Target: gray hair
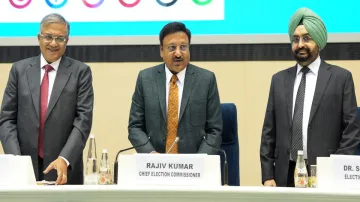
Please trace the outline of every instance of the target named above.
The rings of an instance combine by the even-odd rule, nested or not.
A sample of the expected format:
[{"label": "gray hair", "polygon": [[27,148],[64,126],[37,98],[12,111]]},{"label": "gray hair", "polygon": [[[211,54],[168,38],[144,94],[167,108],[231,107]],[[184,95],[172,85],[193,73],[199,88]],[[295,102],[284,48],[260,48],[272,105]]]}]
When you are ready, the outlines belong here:
[{"label": "gray hair", "polygon": [[70,25],[65,19],[63,16],[57,13],[52,13],[47,15],[41,20],[40,27],[40,31],[42,30],[44,26],[53,23],[61,23],[66,25],[67,27],[67,36],[69,36],[70,32]]}]

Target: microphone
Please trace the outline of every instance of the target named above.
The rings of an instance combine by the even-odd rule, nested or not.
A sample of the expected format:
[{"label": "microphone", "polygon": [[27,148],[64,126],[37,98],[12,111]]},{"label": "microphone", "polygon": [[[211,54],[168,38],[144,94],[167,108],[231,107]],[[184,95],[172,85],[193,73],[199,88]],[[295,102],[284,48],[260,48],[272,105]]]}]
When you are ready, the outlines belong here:
[{"label": "microphone", "polygon": [[178,142],[180,138],[178,137],[176,137],[175,140],[167,152],[167,154],[171,151],[175,144],[178,143]]},{"label": "microphone", "polygon": [[224,156],[224,185],[227,186],[228,184],[228,168],[227,159],[226,152],[222,149],[221,148],[217,148],[209,143],[207,141],[205,136],[204,134],[203,138],[206,144],[211,147],[217,150],[218,151],[222,152]]},{"label": "microphone", "polygon": [[118,158],[119,154],[125,151],[132,150],[130,149],[135,149],[142,146],[146,145],[150,140],[151,139],[151,135],[150,134],[146,142],[142,144],[131,147],[124,149],[121,150],[117,153],[116,158],[114,164],[114,184],[117,184],[118,172]]}]

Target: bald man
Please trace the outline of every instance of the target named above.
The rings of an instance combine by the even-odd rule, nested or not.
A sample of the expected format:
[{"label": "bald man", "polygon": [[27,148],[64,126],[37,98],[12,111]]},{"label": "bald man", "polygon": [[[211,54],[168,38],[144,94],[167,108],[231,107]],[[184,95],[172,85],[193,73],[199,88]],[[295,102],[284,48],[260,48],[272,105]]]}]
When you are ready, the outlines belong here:
[{"label": "bald man", "polygon": [[325,25],[321,18],[308,8],[301,8],[295,12],[290,21],[288,30],[292,48],[292,52],[297,64],[294,66],[277,73],[272,77],[270,91],[265,116],[262,133],[260,152],[260,157],[262,173],[262,183],[266,186],[294,186],[294,172],[298,151],[303,150],[307,165],[316,165],[316,158],[329,156],[333,154],[354,155],[360,142],[360,131],[359,124],[356,119],[357,113],[357,106],[352,75],[349,71],[340,67],[326,63],[319,55],[320,51],[327,45],[327,33]]}]

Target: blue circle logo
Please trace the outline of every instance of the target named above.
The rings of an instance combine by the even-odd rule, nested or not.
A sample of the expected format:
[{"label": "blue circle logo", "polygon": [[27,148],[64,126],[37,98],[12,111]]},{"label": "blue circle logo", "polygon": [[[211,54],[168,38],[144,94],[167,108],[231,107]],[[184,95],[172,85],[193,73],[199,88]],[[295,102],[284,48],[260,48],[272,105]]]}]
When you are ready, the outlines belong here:
[{"label": "blue circle logo", "polygon": [[56,9],[63,7],[67,2],[69,0],[45,0],[45,1],[49,7]]},{"label": "blue circle logo", "polygon": [[176,0],[172,0],[171,2],[167,3],[166,3],[161,0],[156,0],[158,4],[165,7],[169,7],[173,5],[178,1]]}]

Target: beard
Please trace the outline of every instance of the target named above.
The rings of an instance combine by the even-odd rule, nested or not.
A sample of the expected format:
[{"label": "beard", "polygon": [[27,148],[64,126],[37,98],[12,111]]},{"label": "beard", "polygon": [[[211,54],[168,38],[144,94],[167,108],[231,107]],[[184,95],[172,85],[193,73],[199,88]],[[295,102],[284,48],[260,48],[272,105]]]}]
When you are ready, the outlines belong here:
[{"label": "beard", "polygon": [[[297,49],[293,52],[294,58],[297,62],[305,62],[310,60],[314,57],[313,56],[308,48],[304,47],[305,48],[299,48]],[[306,53],[306,55],[300,55],[300,51],[305,51]]]}]

